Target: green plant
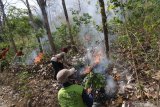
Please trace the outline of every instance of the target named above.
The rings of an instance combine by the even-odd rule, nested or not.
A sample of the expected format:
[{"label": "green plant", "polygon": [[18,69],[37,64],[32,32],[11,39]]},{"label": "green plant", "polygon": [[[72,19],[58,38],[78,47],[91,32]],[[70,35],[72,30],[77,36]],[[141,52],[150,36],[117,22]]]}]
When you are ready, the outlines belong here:
[{"label": "green plant", "polygon": [[[55,32],[52,33],[54,36],[55,43],[57,48],[62,48],[60,47],[64,46],[69,43],[70,39],[69,32],[67,28],[67,25],[65,24],[61,24],[60,27],[57,27]],[[72,33],[73,36],[75,40],[75,38],[76,38],[79,31],[80,31],[78,26],[72,25],[71,27],[72,31],[71,29]]]},{"label": "green plant", "polygon": [[[118,47],[120,51],[121,50],[123,57],[119,57],[124,60],[125,58],[126,62],[130,62],[131,65],[136,62],[136,65],[138,65],[142,63],[148,63],[152,69],[157,69],[160,67],[158,66],[159,60],[159,44],[158,46],[159,40],[159,35],[160,31],[158,29],[160,28],[159,13],[160,7],[159,9],[160,2],[157,0],[149,0],[145,1],[141,0],[136,0],[133,2],[132,0],[128,0],[128,1],[123,3],[118,1],[119,0],[112,0],[113,4],[120,3],[120,5],[115,5],[115,7],[119,8],[119,14],[120,12],[122,18],[121,19],[115,18],[110,22],[116,26],[116,33],[118,36],[117,40],[115,42],[113,47]],[[125,56],[132,56],[132,58],[129,58]],[[141,68],[135,68],[138,70]],[[135,66],[135,67],[139,67],[140,66]]]},{"label": "green plant", "polygon": [[95,73],[91,72],[92,73],[89,73],[86,77],[84,81],[84,85],[86,89],[90,87],[92,87],[94,90],[99,89],[103,87],[105,87],[106,83],[106,81],[104,75],[103,75],[99,73]]},{"label": "green plant", "polygon": [[82,25],[82,24],[86,25],[90,23],[92,18],[88,13],[86,13],[80,14],[79,11],[78,11],[71,9],[73,17],[74,24],[78,26]]},{"label": "green plant", "polygon": [[18,73],[17,77],[18,75],[18,87],[16,87],[16,90],[20,91],[22,96],[27,97],[31,96],[29,92],[28,93],[29,89],[29,88],[27,84],[28,82],[28,78],[32,75],[30,74],[26,71],[21,71],[23,72]]}]

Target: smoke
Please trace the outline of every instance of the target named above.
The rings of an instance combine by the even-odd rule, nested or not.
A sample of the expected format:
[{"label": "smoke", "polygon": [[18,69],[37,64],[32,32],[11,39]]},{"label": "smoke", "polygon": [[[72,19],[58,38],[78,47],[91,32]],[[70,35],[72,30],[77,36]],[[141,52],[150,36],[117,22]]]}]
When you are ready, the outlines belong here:
[{"label": "smoke", "polygon": [[108,75],[107,77],[106,75],[106,82],[107,84],[105,88],[106,94],[109,96],[113,96],[113,94],[115,94],[117,87],[115,86],[117,86],[112,76]]},{"label": "smoke", "polygon": [[107,69],[107,67],[109,62],[107,61],[109,60],[103,59],[102,60],[97,67],[95,67],[93,71],[96,73],[101,73],[105,74]]},{"label": "smoke", "polygon": [[35,50],[33,50],[27,57],[25,61],[26,64],[28,65],[33,64],[34,60],[34,59],[37,55],[37,51]]},{"label": "smoke", "polygon": [[[85,65],[88,66],[88,65],[92,65],[97,62],[99,63],[94,67],[92,71],[96,73],[100,73],[105,76],[106,81],[105,92],[106,93],[108,97],[112,97],[116,93],[117,87],[115,86],[117,86],[115,81],[114,81],[113,77],[107,74],[107,70],[108,66],[111,62],[108,58],[107,60],[105,49],[104,38],[103,34],[98,32],[98,31],[94,30],[96,29],[92,27],[83,27],[81,30],[80,35],[79,33],[81,40],[84,42],[82,43],[86,50],[86,52],[84,56],[85,61]],[[84,71],[84,68],[81,68],[81,72]]]},{"label": "smoke", "polygon": [[[82,62],[84,62],[84,66],[79,68],[79,69],[77,70],[81,72],[85,70],[85,66],[94,65],[92,64],[99,63],[93,68],[93,72],[97,73],[106,74],[107,74],[107,70],[108,66],[111,61],[110,61],[107,59],[105,49],[106,51],[104,37],[103,33],[98,31],[92,23],[91,23],[87,25],[81,25],[80,27],[80,31],[78,35],[79,39],[83,45],[83,46],[86,50],[86,52],[83,58],[81,58]],[[58,27],[63,23],[65,23],[65,18],[62,6],[61,1],[55,1],[53,4],[53,5],[48,6],[47,10],[48,14],[49,21],[52,32],[56,30],[56,27]],[[99,5],[95,5],[97,4],[97,0],[91,0],[89,4],[86,0],[80,0],[80,4],[81,8],[80,14],[87,13],[92,16],[92,20],[96,22],[95,23],[96,25],[100,25],[102,24],[101,20],[101,16],[99,12]],[[107,95],[111,95],[112,96],[116,91],[116,84],[112,76],[108,75],[104,77],[106,78],[106,83],[105,90]],[[78,4],[78,0],[66,0],[66,5],[68,12],[70,22],[72,23],[72,14],[70,10],[72,8],[76,10],[80,9],[79,8]],[[107,20],[108,20],[112,19],[115,15],[113,11],[112,10],[109,14],[107,11]],[[111,33],[109,39],[114,36]],[[107,8],[108,4],[108,2],[106,5]]]}]

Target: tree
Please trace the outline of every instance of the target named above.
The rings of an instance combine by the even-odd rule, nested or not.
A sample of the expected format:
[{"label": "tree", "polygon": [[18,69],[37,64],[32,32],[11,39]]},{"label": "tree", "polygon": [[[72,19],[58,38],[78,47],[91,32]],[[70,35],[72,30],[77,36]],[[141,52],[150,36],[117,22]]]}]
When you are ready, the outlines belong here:
[{"label": "tree", "polygon": [[80,0],[78,0],[79,9],[79,13],[81,10]]},{"label": "tree", "polygon": [[[160,35],[159,37],[160,32],[159,27],[160,29],[160,18],[159,20],[160,13],[159,15],[160,7],[159,9],[160,1],[158,0],[138,0],[134,1],[132,0],[128,0],[125,2],[113,1],[114,6],[119,8],[120,7],[121,8],[120,13],[123,13],[123,19],[116,20],[114,21],[114,25],[116,25],[118,40],[114,45],[120,47],[120,49],[123,49],[123,51],[128,52],[128,50],[133,58],[129,61],[128,62],[132,62],[131,64],[137,67],[134,68],[138,68],[140,64],[142,64],[143,61],[146,65],[147,64],[154,69],[159,69],[160,67],[159,65],[160,61],[160,47],[159,43]],[[128,57],[121,57],[127,61],[128,60],[130,60]],[[124,20],[119,23],[120,21],[118,20]]]},{"label": "tree", "polygon": [[[8,29],[8,19],[7,18],[4,10],[4,5],[3,3],[2,0],[0,0],[0,7],[1,7],[1,11],[3,16],[3,21],[2,21],[2,30],[3,28],[7,28]],[[11,45],[13,48],[15,53],[17,52],[17,48],[16,48],[15,41],[14,41],[12,33],[10,33],[10,35],[9,35],[9,39],[11,43]],[[8,32],[9,32],[9,29]],[[2,31],[3,32],[3,31]],[[4,33],[3,33],[4,34]]]},{"label": "tree", "polygon": [[[38,29],[36,23],[34,22],[33,15],[31,11],[30,6],[28,0],[26,0],[26,5],[28,10],[28,14],[30,19],[30,23],[34,30],[35,33]],[[43,51],[40,39],[37,34],[36,36],[39,46],[40,52],[44,52]]]},{"label": "tree", "polygon": [[6,16],[4,9],[4,5],[2,1],[3,0],[0,0],[0,5],[2,16],[2,25],[6,23],[3,22],[5,22]]},{"label": "tree", "polygon": [[109,59],[109,44],[108,35],[107,22],[107,17],[105,12],[105,8],[104,1],[103,0],[99,0],[99,2],[101,13],[102,20],[103,28],[104,37],[105,41],[106,51],[107,56]]},{"label": "tree", "polygon": [[[3,23],[2,19],[3,21],[2,9],[2,5],[0,7],[0,35],[1,33],[0,37],[0,41],[3,41],[2,34],[2,29]],[[2,4],[2,0],[1,2],[0,0],[1,3],[0,4]]]},{"label": "tree", "polygon": [[56,52],[55,43],[54,45],[53,39],[49,25],[48,18],[45,7],[46,7],[46,0],[37,0],[37,2],[41,10],[43,16],[44,24],[48,37],[49,42],[52,50],[52,53],[55,54]]},{"label": "tree", "polygon": [[71,27],[69,20],[68,14],[65,2],[65,0],[62,0],[62,4],[65,16],[67,24],[69,31],[69,32],[71,43],[72,44],[74,45],[75,44],[74,41],[72,34]]}]

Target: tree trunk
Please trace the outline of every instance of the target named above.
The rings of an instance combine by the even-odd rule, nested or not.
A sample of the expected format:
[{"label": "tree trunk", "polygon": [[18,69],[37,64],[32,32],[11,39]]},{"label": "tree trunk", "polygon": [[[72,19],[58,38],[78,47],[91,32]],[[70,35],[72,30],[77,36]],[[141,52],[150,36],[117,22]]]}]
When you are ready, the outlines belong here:
[{"label": "tree trunk", "polygon": [[[0,34],[2,34],[2,24],[1,15],[0,18]],[[1,36],[0,39],[1,41]]]},{"label": "tree trunk", "polygon": [[2,27],[2,23],[1,16],[0,17],[0,27]]},{"label": "tree trunk", "polygon": [[66,0],[62,0],[62,4],[65,16],[67,24],[69,30],[70,40],[72,45],[75,45],[74,41],[71,30],[71,25],[70,24],[68,15],[66,6],[65,1]]},{"label": "tree trunk", "polygon": [[[37,31],[39,29],[36,27],[36,23],[35,25],[33,17],[30,7],[28,0],[26,0],[27,10],[28,8],[28,14],[30,19],[30,23],[31,25],[34,29],[34,31]],[[39,45],[39,48],[40,52],[44,52],[43,51],[40,39],[37,35],[36,37]]]},{"label": "tree trunk", "polygon": [[80,0],[78,0],[79,9],[79,13],[81,10]]},{"label": "tree trunk", "polygon": [[105,7],[104,2],[103,0],[99,0],[100,10],[101,8],[101,13],[103,28],[104,38],[105,40],[106,52],[107,57],[109,58],[109,45],[108,34],[107,23],[107,19],[105,11]]},{"label": "tree trunk", "polygon": [[0,6],[2,14],[2,25],[4,26],[5,25],[6,15],[4,9],[4,5],[2,1],[3,0],[0,0]]},{"label": "tree trunk", "polygon": [[45,27],[47,32],[49,43],[50,41],[51,48],[54,55],[56,52],[55,45],[53,41],[53,39],[49,25],[48,20],[47,14],[45,8],[41,8],[41,9],[43,16]]},{"label": "tree trunk", "polygon": [[36,37],[39,45],[39,49],[42,54],[43,50],[40,39],[37,35]]},{"label": "tree trunk", "polygon": [[48,37],[49,42],[52,50],[52,53],[55,54],[56,52],[55,43],[54,45],[53,39],[49,25],[48,19],[45,7],[46,7],[46,0],[37,0],[37,1],[39,5],[43,16],[44,24]]},{"label": "tree trunk", "polygon": [[[2,1],[3,0],[0,0],[0,4],[3,16],[3,23],[2,27],[6,25],[7,26],[8,25],[8,21],[4,10],[4,5]],[[17,52],[17,50],[14,39],[13,38],[12,34],[10,34],[9,39],[13,48],[15,53]]]}]

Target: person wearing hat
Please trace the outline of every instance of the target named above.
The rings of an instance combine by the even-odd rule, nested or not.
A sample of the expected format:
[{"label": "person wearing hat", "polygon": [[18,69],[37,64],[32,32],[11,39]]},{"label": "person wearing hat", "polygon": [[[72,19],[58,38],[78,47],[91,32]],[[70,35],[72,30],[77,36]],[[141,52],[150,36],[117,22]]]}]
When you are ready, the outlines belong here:
[{"label": "person wearing hat", "polygon": [[66,67],[69,67],[66,65],[64,65],[63,61],[64,63],[64,58],[65,52],[62,52],[58,54],[52,56],[51,60],[52,66],[55,72],[54,74],[54,78],[56,81],[56,76],[58,72]]},{"label": "person wearing hat", "polygon": [[61,107],[92,107],[93,103],[93,99],[92,96],[90,96],[91,91],[89,91],[87,92],[83,87],[83,86],[75,84],[73,81],[75,78],[75,72],[76,72],[75,68],[70,68],[72,69],[63,69],[58,72],[57,77],[58,82],[62,84],[63,87],[58,91],[58,100]]}]

